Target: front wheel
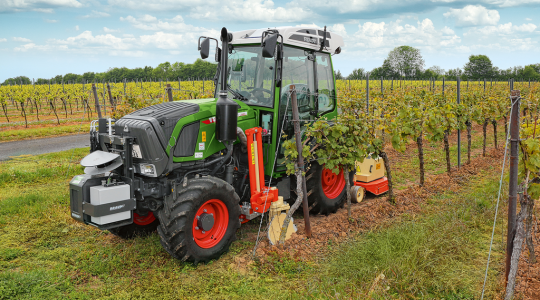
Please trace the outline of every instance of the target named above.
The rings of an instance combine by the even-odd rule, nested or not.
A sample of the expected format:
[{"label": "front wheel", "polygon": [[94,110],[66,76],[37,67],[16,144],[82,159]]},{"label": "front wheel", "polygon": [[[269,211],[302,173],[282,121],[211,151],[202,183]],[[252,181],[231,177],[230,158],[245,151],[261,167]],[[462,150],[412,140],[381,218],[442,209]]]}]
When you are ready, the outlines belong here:
[{"label": "front wheel", "polygon": [[186,187],[176,191],[176,200],[165,201],[163,208],[157,213],[161,224],[158,228],[162,246],[172,256],[183,261],[198,262],[206,262],[218,258],[227,251],[236,237],[236,232],[240,225],[240,215],[239,204],[240,200],[233,187],[221,179],[214,177],[204,177],[189,180]]},{"label": "front wheel", "polygon": [[133,238],[137,236],[146,236],[156,231],[159,224],[159,220],[155,216],[153,212],[149,212],[146,216],[139,215],[136,213],[134,213],[133,218],[133,223],[131,224],[115,228],[109,229],[109,232],[119,237],[124,239],[128,239]]}]

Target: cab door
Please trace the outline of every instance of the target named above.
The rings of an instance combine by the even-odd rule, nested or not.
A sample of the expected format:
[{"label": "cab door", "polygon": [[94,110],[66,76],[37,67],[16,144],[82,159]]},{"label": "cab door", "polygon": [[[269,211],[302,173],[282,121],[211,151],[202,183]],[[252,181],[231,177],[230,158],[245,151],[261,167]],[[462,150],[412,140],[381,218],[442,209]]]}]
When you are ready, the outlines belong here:
[{"label": "cab door", "polygon": [[[283,133],[290,137],[294,135],[294,129],[292,121],[292,102],[290,98],[290,87],[294,84],[296,92],[301,129],[302,131],[306,124],[329,112],[333,111],[336,104],[335,95],[334,81],[330,58],[328,54],[307,50],[289,47],[284,47],[284,53],[282,75],[282,87],[280,91],[279,112],[279,121],[278,126],[283,126]],[[285,170],[285,166],[281,165],[284,160],[284,150],[282,146],[284,139],[282,138],[280,142],[278,154],[278,161],[276,167],[279,172]]]}]

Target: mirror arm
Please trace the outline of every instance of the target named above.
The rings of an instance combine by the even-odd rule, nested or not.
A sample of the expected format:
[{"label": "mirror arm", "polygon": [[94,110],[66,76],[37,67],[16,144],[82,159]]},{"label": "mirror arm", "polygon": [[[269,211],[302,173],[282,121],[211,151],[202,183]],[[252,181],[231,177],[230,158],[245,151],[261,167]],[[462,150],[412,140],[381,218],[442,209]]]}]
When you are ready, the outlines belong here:
[{"label": "mirror arm", "polygon": [[321,43],[319,51],[322,51],[325,46],[327,39],[327,28],[325,25],[324,30],[324,34],[323,41]]},{"label": "mirror arm", "polygon": [[277,67],[276,71],[277,75],[276,80],[276,86],[281,88],[281,84],[282,78],[281,79],[282,73],[283,51],[283,40],[284,40],[282,35],[278,34],[278,38],[281,37],[281,43],[277,45],[278,51],[277,49],[277,54],[275,59],[277,60]]}]

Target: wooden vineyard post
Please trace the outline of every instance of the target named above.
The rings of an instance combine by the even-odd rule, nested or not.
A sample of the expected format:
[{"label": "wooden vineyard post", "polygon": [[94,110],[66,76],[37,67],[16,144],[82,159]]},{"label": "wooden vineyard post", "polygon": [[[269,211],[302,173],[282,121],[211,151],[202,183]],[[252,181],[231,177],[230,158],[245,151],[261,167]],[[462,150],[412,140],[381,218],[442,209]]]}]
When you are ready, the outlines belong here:
[{"label": "wooden vineyard post", "polygon": [[166,88],[168,96],[168,98],[169,102],[173,102],[173,98],[171,84],[167,83]]},{"label": "wooden vineyard post", "polygon": [[95,102],[96,110],[98,113],[98,118],[102,118],[101,110],[100,108],[99,99],[97,93],[97,89],[95,83],[93,83],[92,86],[92,91],[94,96]]},{"label": "wooden vineyard post", "polygon": [[111,106],[111,110],[113,110],[115,106],[113,98],[111,92],[110,85],[111,84],[107,83],[107,88],[109,99]]},{"label": "wooden vineyard post", "polygon": [[[509,181],[508,216],[506,260],[505,271],[506,284],[508,281],[508,277],[511,265],[511,261],[516,224],[517,197],[518,179],[518,161],[519,157],[518,148],[519,141],[520,107],[520,90],[513,90],[511,93],[511,106],[512,104],[510,120],[510,160]],[[509,83],[513,88],[513,81]]]},{"label": "wooden vineyard post", "polygon": [[304,162],[302,154],[302,146],[300,125],[298,105],[296,92],[294,84],[290,86],[291,96],[291,101],[293,118],[294,130],[295,134],[296,146],[298,153],[298,168],[301,173],[301,177],[303,193],[303,202],[302,200],[305,226],[306,237],[310,238],[312,234],[310,221],[309,214],[309,207],[308,203],[307,194],[306,182],[305,177],[303,173],[305,169],[304,166]]},{"label": "wooden vineyard post", "polygon": [[367,73],[366,80],[366,113],[369,113],[369,73]]},{"label": "wooden vineyard post", "polygon": [[[462,167],[461,166],[461,132],[459,128],[457,131],[457,152],[458,168]],[[460,104],[460,78],[461,77],[457,76],[457,104]],[[444,87],[443,90],[444,92]]]}]

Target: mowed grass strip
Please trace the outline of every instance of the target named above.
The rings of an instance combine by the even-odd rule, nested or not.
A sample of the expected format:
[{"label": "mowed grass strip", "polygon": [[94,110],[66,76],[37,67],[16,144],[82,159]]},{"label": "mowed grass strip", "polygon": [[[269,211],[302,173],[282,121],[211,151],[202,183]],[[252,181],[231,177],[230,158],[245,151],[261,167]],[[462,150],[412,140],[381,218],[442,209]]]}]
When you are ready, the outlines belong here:
[{"label": "mowed grass strip", "polygon": [[85,121],[82,125],[80,124],[61,125],[38,127],[33,127],[22,129],[14,129],[0,130],[0,142],[5,142],[21,140],[30,139],[42,138],[47,137],[68,135],[73,134],[84,133],[88,132],[89,124]]},{"label": "mowed grass strip", "polygon": [[[496,165],[476,176],[473,180],[463,183],[463,188],[457,193],[450,191],[429,199],[420,215],[405,215],[393,221],[392,225],[386,228],[359,235],[335,248],[330,256],[319,262],[319,273],[311,275],[318,279],[311,282],[310,291],[314,297],[370,299],[476,299],[480,297],[488,253],[497,195],[499,170]],[[487,286],[486,299],[493,299],[499,291],[498,279],[504,270],[503,262],[504,250],[501,227],[504,217],[501,213],[505,209],[500,207]]]},{"label": "mowed grass strip", "polygon": [[[463,183],[463,190],[434,196],[426,204],[421,214],[414,216],[404,216],[383,228],[366,234],[360,234],[351,240],[329,249],[328,256],[320,260],[304,262],[284,257],[269,257],[264,264],[255,263],[248,265],[237,259],[251,252],[254,242],[242,239],[233,243],[231,250],[220,259],[205,265],[196,266],[173,259],[162,249],[157,234],[126,241],[92,227],[73,221],[69,214],[69,179],[84,172],[77,162],[88,153],[88,148],[51,154],[23,157],[0,163],[0,299],[56,299],[63,298],[86,299],[186,299],[225,299],[242,297],[251,299],[350,298],[399,299],[422,298],[469,299],[478,297],[488,248],[499,172],[498,166],[494,166]],[[502,255],[500,225],[498,229],[488,290],[490,296],[496,292],[495,278],[501,269]]]}]

